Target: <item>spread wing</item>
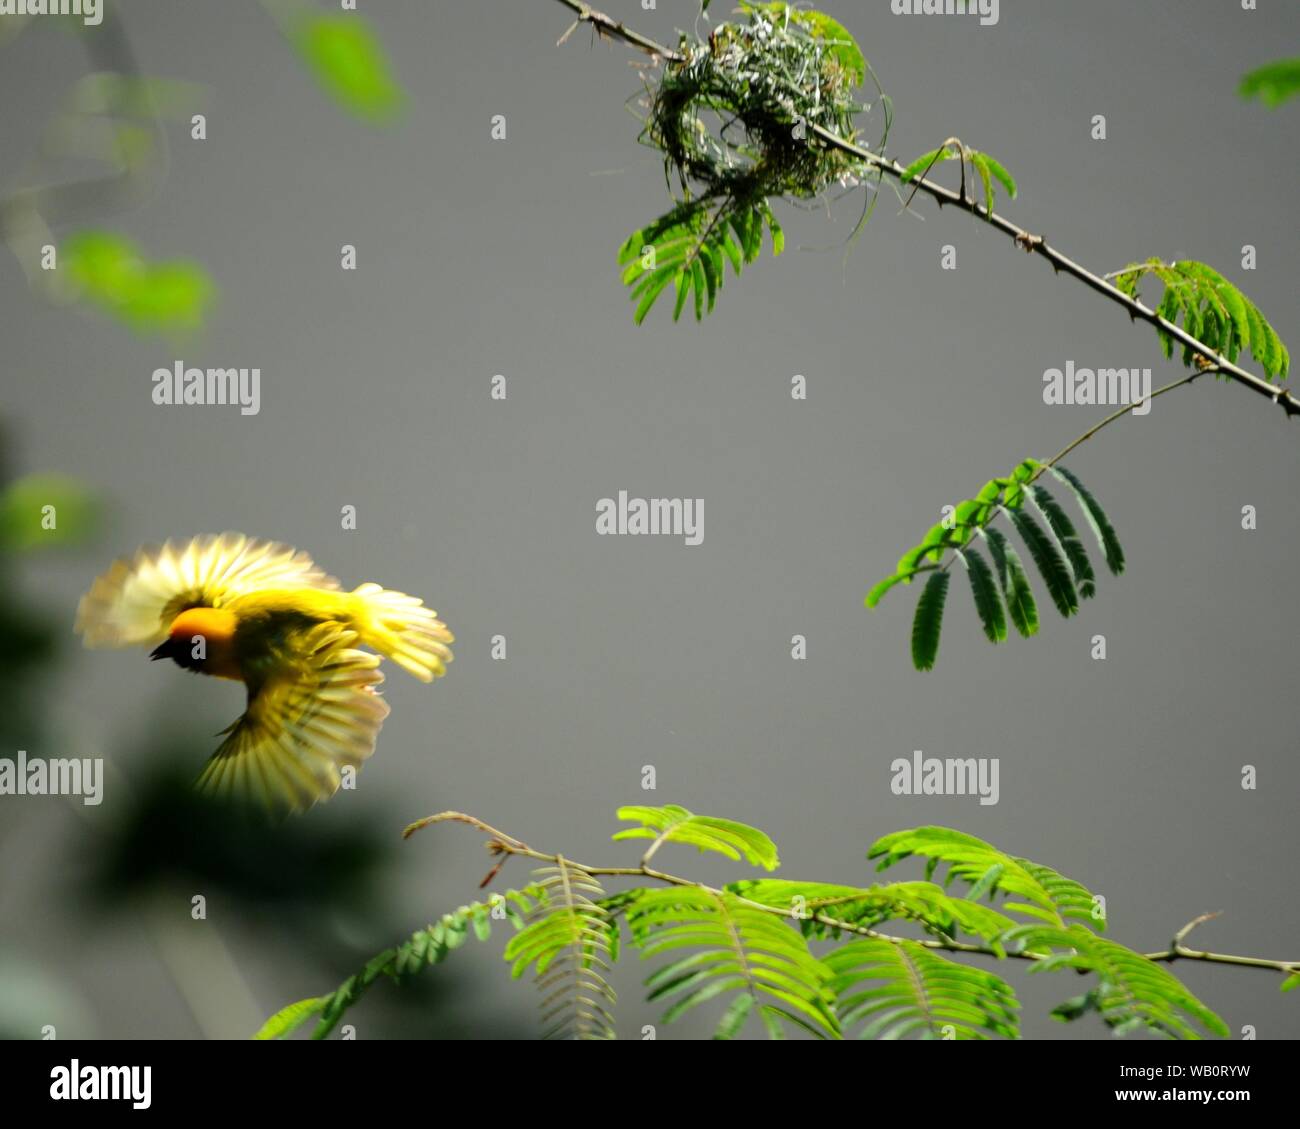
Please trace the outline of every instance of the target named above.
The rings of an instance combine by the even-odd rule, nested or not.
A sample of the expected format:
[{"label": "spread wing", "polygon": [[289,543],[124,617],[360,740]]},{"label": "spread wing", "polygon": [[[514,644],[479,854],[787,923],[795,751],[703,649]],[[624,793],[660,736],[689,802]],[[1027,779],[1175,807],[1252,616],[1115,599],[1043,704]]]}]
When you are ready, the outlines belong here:
[{"label": "spread wing", "polygon": [[190,607],[216,607],[241,594],[268,587],[304,587],[337,591],[339,582],[318,569],[307,554],[282,544],[251,539],[239,533],[200,536],[186,543],[141,548],[132,559],[120,559],[95,581],[80,603],[75,624],[88,647],[120,647],[161,642],[176,615]]},{"label": "spread wing", "polygon": [[383,679],[378,656],[351,648],[357,634],[334,623],[322,623],[304,633],[301,649],[292,663],[282,664],[256,687],[250,687],[249,706],[208,763],[196,785],[200,791],[213,796],[228,797],[278,814],[301,811],[332,795],[340,786],[343,766],[357,767],[373,752],[377,735],[390,709],[374,689]]}]

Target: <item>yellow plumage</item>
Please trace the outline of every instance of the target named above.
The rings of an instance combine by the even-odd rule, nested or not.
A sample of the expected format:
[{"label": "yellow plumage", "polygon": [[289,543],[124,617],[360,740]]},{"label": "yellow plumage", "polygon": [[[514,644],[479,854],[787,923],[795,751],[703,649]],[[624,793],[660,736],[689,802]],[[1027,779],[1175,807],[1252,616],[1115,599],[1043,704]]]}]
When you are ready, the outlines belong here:
[{"label": "yellow plumage", "polygon": [[153,658],[171,658],[184,668],[246,683],[249,703],[201,774],[198,785],[205,792],[236,797],[276,811],[300,811],[336,792],[345,768],[357,768],[371,753],[388,707],[376,691],[384,676],[378,669],[382,655],[426,683],[445,673],[454,637],[433,611],[416,598],[368,582],[349,592],[315,566],[309,556],[289,547],[230,533],[139,550],[132,560],[120,560],[96,580],[79,605],[76,627],[89,648],[157,644]]}]

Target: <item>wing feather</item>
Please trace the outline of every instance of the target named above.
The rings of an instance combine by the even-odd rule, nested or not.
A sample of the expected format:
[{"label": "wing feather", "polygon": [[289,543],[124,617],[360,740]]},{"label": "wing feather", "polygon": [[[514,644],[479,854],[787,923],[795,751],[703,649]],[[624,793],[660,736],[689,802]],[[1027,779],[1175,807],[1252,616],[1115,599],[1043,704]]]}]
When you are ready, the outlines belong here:
[{"label": "wing feather", "polygon": [[182,544],[143,547],[132,559],[120,559],[95,581],[80,603],[75,626],[88,647],[120,647],[161,642],[176,615],[190,607],[219,607],[235,597],[260,589],[305,587],[330,591],[339,589],[339,582],[316,567],[309,555],[284,544],[253,539],[238,533],[200,536]]},{"label": "wing feather", "polygon": [[352,648],[357,635],[335,623],[320,623],[305,634],[302,660],[267,679],[253,694],[247,708],[208,763],[195,786],[209,795],[229,797],[278,814],[301,811],[332,795],[339,788],[344,766],[357,767],[371,755],[389,707],[374,689],[385,679],[378,667],[381,657]]}]

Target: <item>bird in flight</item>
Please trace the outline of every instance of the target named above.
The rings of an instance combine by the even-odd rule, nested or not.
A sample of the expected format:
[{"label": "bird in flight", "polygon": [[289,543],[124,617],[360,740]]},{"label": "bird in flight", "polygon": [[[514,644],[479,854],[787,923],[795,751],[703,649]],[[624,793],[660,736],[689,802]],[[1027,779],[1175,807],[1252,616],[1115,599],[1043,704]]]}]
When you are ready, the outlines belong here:
[{"label": "bird in flight", "polygon": [[444,675],[454,635],[420,599],[367,582],[349,592],[315,566],[309,555],[286,545],[226,533],[139,549],[133,558],[118,560],[94,582],[79,604],[76,627],[88,648],[153,646],[152,659],[169,658],[187,670],[246,684],[247,709],[228,729],[195,785],[202,792],[253,804],[277,814],[299,812],[335,794],[347,769],[355,770],[371,753],[389,707],[378,694],[381,657],[389,659],[423,682]]}]

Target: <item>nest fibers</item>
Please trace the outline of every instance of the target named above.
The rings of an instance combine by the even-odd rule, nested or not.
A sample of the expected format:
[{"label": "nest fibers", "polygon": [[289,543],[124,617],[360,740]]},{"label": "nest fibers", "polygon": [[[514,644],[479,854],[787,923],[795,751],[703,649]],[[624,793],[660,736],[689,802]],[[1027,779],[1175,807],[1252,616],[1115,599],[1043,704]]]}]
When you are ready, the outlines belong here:
[{"label": "nest fibers", "polygon": [[[803,199],[817,197],[833,184],[854,185],[864,174],[863,163],[818,141],[813,128],[818,125],[849,141],[856,137],[855,114],[871,109],[854,95],[871,72],[856,44],[840,24],[818,13],[792,10],[783,4],[749,9],[749,25],[721,23],[705,41],[681,40],[679,60],[668,62],[651,91],[651,110],[642,139],[664,153],[666,169],[676,176],[684,193],[741,200],[781,196]],[[889,103],[883,97],[887,132]]]}]

